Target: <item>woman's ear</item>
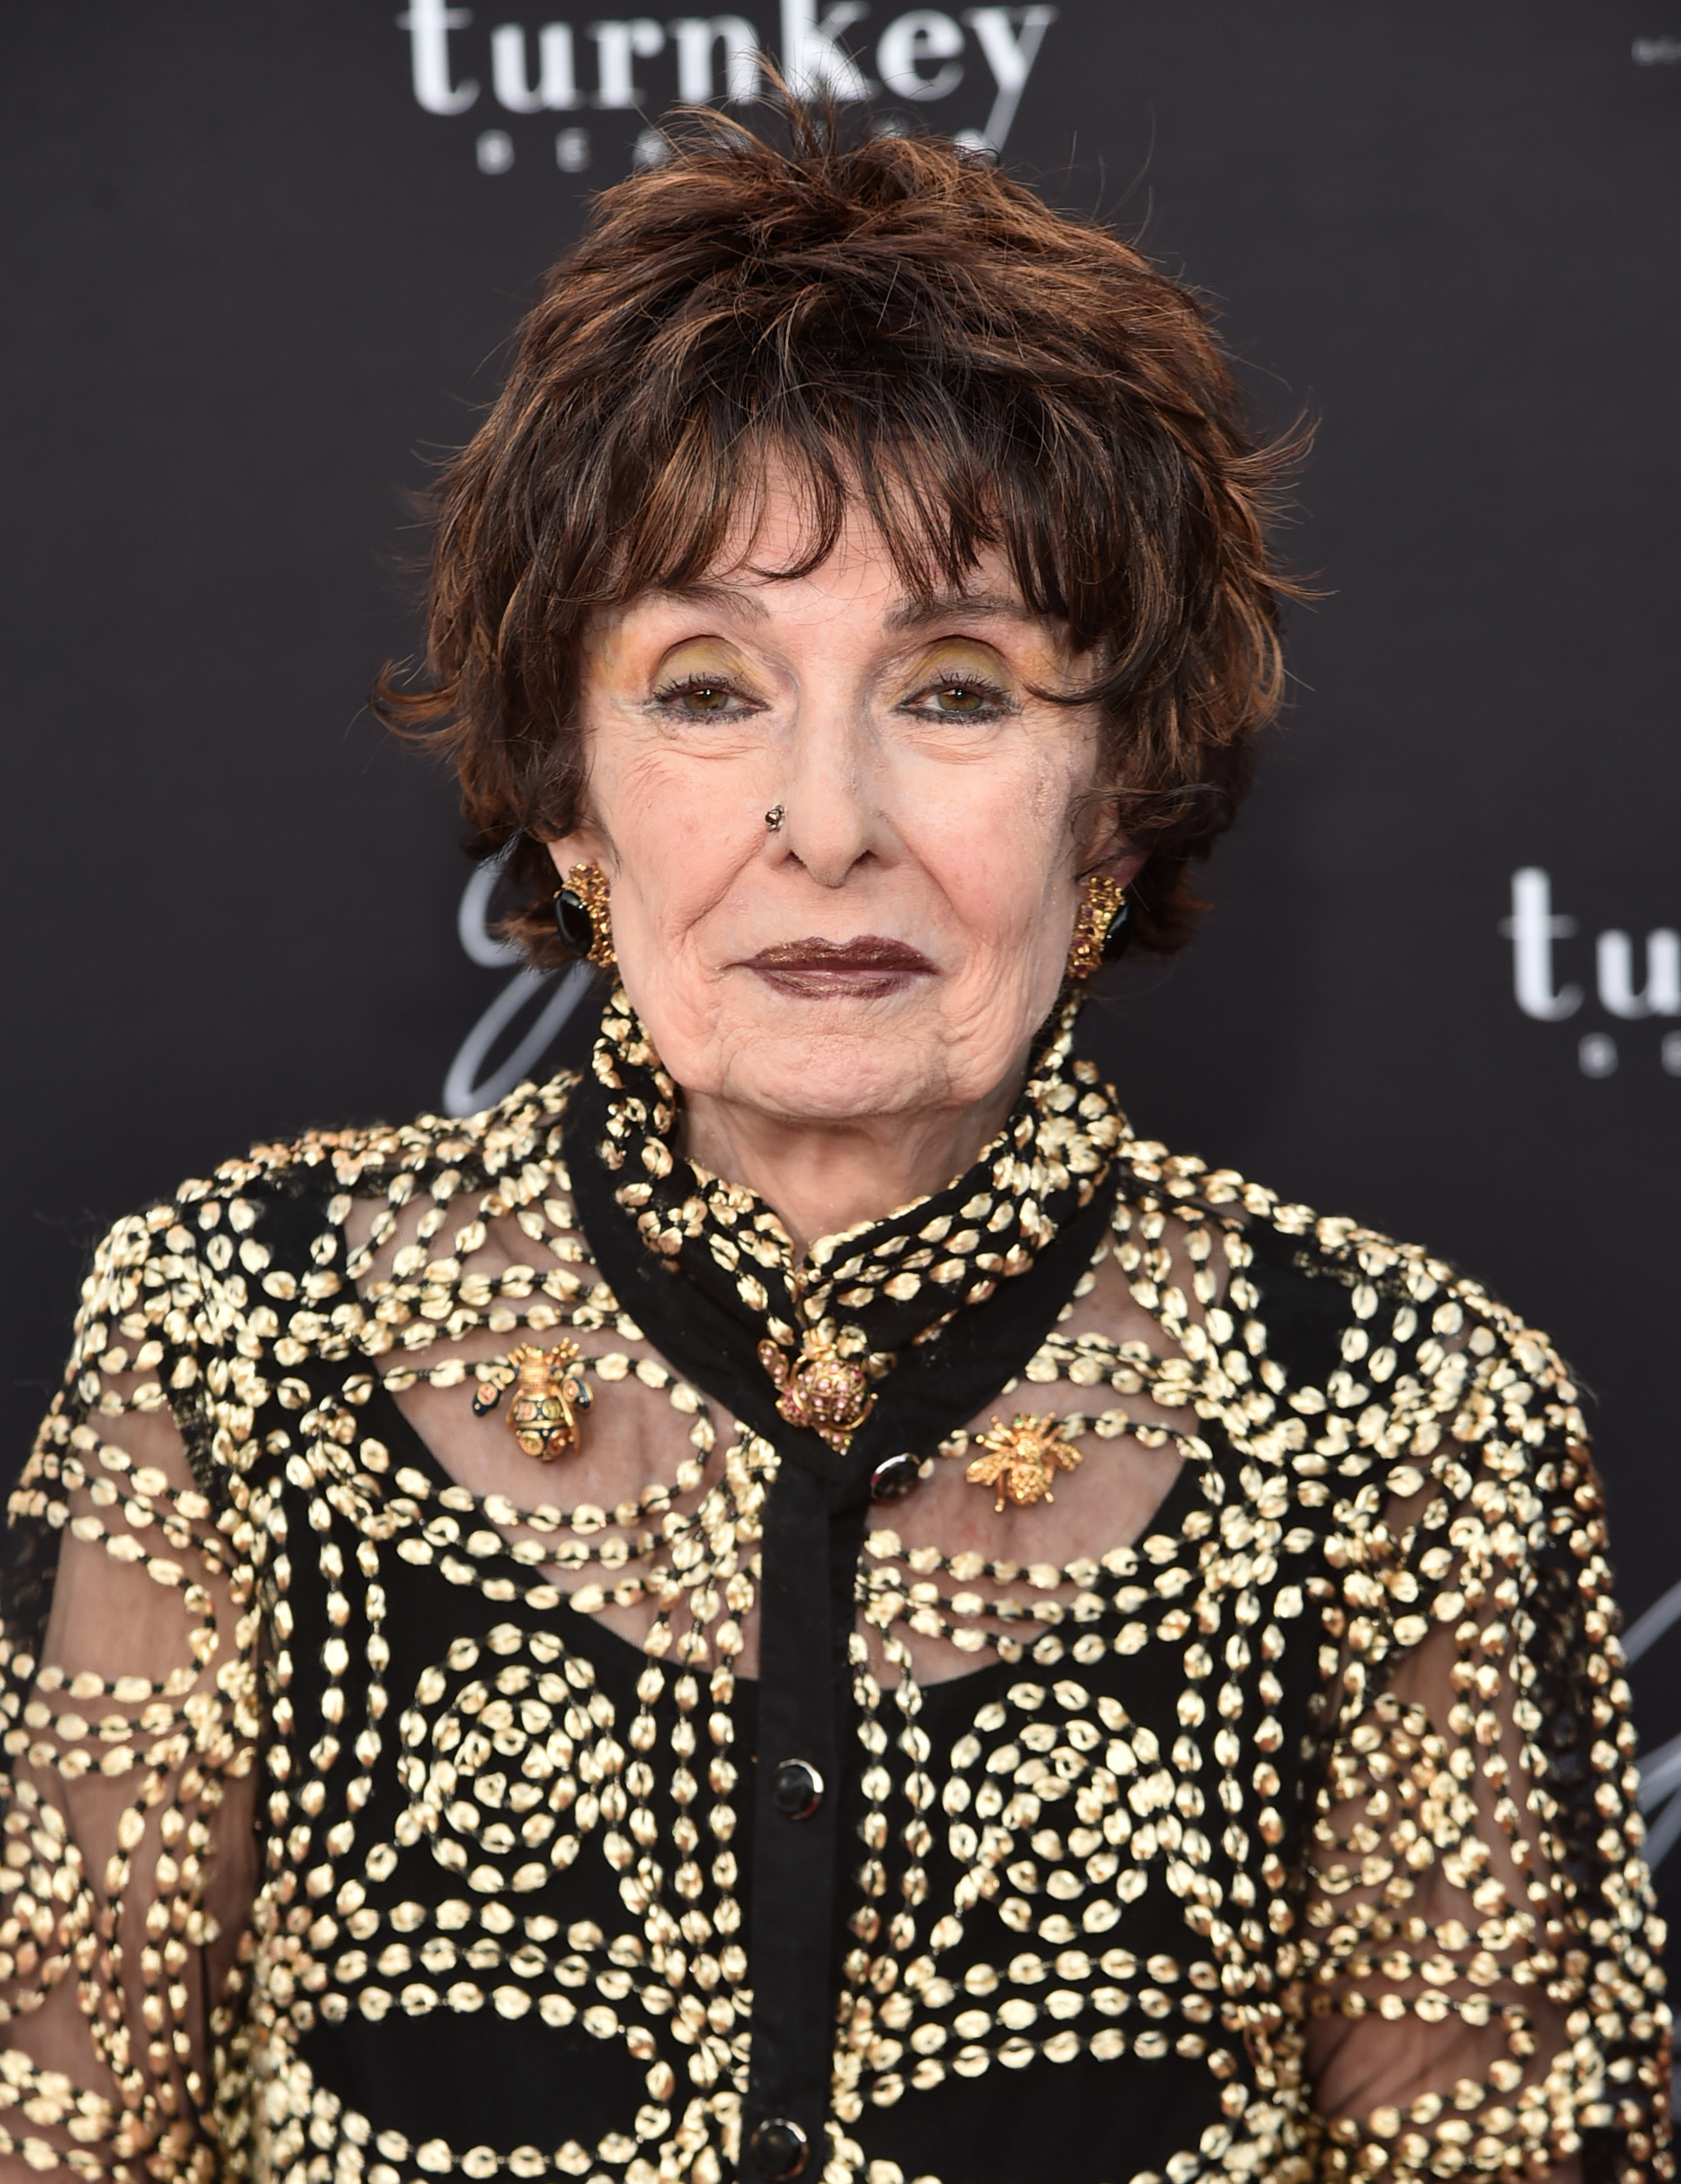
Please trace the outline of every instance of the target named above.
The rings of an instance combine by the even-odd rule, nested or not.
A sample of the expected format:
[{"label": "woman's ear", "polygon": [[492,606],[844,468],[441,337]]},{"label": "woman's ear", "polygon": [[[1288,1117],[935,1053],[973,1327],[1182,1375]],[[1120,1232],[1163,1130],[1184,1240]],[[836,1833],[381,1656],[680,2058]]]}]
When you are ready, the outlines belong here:
[{"label": "woman's ear", "polygon": [[564,882],[573,867],[579,865],[594,865],[606,872],[610,878],[615,862],[604,833],[591,822],[582,821],[571,831],[545,844],[560,880]]},{"label": "woman's ear", "polygon": [[1107,874],[1124,890],[1147,861],[1148,853],[1133,846],[1120,827],[1112,799],[1093,799],[1084,806],[1077,827],[1077,872],[1083,877],[1099,872]]}]

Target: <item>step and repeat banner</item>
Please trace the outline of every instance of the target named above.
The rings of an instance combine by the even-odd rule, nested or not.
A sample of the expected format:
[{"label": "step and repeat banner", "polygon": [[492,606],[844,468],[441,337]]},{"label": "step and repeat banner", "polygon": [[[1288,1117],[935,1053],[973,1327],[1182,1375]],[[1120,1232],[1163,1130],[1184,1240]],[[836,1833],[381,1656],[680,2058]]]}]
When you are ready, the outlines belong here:
[{"label": "step and repeat banner", "polygon": [[1451,1256],[1554,1334],[1593,1396],[1627,1604],[1656,1850],[1681,1835],[1681,903],[1678,632],[1681,632],[1681,15],[1673,0],[1100,0],[906,9],[892,0],[749,0],[727,14],[558,15],[532,0],[296,0],[286,9],[90,1],[10,11],[3,42],[5,502],[5,915],[4,1446],[14,1464],[53,1387],[86,1251],[110,1218],[257,1139],[431,1107],[465,1112],[582,1050],[581,980],[524,972],[485,927],[495,876],[466,863],[447,782],[373,727],[361,699],[381,661],[414,649],[418,493],[493,394],[511,329],[595,191],[662,153],[657,119],[673,102],[749,99],[768,53],[792,81],[996,151],[1060,206],[1104,211],[1210,298],[1265,426],[1318,421],[1286,549],[1322,597],[1291,618],[1292,707],[1255,805],[1207,874],[1214,912],[1191,955],[1169,967],[1124,967],[1093,1011],[1091,1038],[1143,1131]]}]

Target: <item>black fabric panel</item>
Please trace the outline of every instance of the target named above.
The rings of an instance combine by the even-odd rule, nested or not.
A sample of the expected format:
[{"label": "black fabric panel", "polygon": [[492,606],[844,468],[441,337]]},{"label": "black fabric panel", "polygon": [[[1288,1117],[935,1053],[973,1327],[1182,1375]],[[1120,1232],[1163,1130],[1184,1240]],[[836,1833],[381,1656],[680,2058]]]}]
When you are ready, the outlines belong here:
[{"label": "black fabric panel", "polygon": [[[754,1808],[754,2036],[745,2131],[766,2116],[793,2120],[818,2146],[827,2109],[832,2047],[831,1950],[850,1844],[840,1829],[840,1753],[855,1751],[846,1652],[870,1471],[885,1455],[929,1451],[1021,1373],[1058,1318],[1110,1221],[1116,1190],[1115,1169],[1025,1272],[1006,1281],[924,1347],[910,1347],[877,1388],[877,1406],[843,1454],[776,1413],[772,1384],[756,1356],[761,1325],[680,1274],[647,1247],[595,1152],[605,1122],[606,1093],[587,1072],[567,1109],[564,1139],[575,1204],[585,1235],[610,1288],[667,1360],[779,1450],[783,1465],[766,1499],[762,1548],[759,1778]],[[778,1813],[770,1800],[776,1765],[790,1757],[811,1759],[830,1787],[818,1814],[795,1822]]]}]

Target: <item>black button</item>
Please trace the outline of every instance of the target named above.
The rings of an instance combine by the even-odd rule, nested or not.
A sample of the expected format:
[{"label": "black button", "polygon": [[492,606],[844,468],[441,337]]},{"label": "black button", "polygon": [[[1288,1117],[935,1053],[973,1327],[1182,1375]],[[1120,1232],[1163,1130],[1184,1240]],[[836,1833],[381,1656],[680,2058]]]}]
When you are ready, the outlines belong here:
[{"label": "black button", "polygon": [[918,1458],[908,1452],[886,1458],[874,1468],[870,1479],[871,1498],[876,1501],[895,1501],[910,1494],[921,1483],[921,1465]]},{"label": "black button", "polygon": [[752,2132],[749,2148],[755,2166],[774,2184],[799,2176],[806,2166],[810,2147],[805,2132],[790,2119],[773,2118],[760,2123]]},{"label": "black button", "polygon": [[[771,1798],[776,1811],[790,1819],[803,1819],[815,1813],[821,1804],[825,1789],[821,1774],[809,1763],[799,1760],[788,1760],[780,1763],[774,1774]],[[775,2174],[795,2174],[795,2170],[770,2172]],[[784,2126],[791,2131],[796,2127],[790,2124]],[[763,2129],[773,2128],[768,2123]]]}]

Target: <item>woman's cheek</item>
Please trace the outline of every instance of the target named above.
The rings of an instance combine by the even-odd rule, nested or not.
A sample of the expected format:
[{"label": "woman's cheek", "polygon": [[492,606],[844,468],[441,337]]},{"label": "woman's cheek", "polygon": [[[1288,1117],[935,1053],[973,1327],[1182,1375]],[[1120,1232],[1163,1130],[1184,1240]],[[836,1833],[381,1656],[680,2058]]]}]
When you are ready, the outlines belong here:
[{"label": "woman's cheek", "polygon": [[1049,906],[1060,898],[1059,872],[1066,860],[1066,800],[1047,798],[1038,780],[1029,779],[941,845],[941,861],[949,878],[946,891],[970,934],[998,950],[1033,950]]},{"label": "woman's cheek", "polygon": [[740,824],[731,827],[715,775],[710,768],[679,769],[669,766],[647,768],[626,783],[622,809],[630,822],[617,834],[621,867],[617,884],[634,889],[643,906],[649,934],[665,948],[681,944],[726,883],[732,844],[739,844]]}]

